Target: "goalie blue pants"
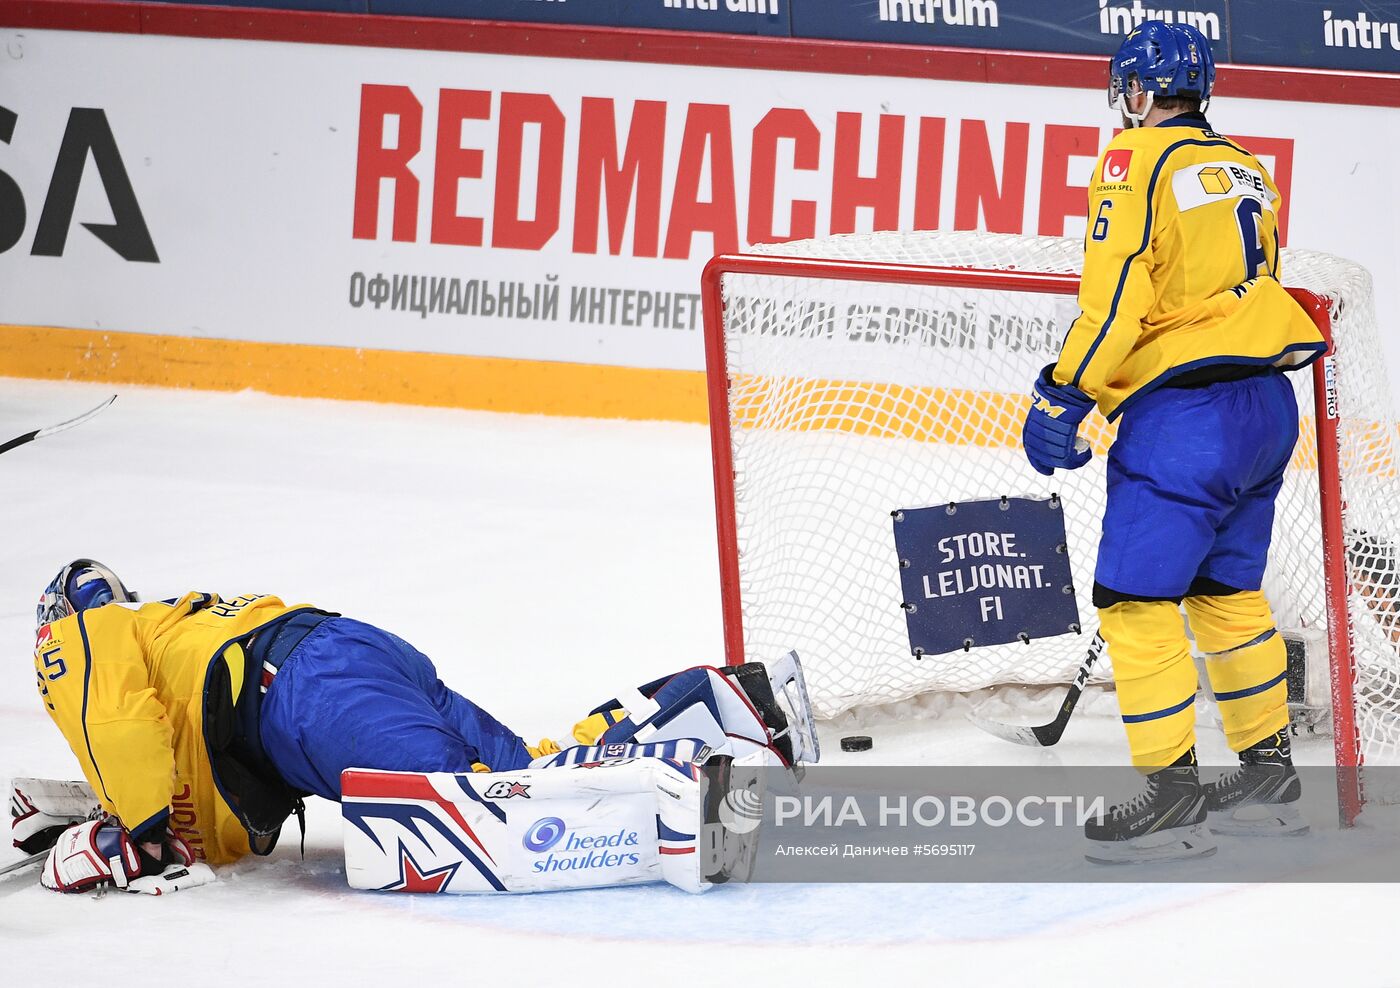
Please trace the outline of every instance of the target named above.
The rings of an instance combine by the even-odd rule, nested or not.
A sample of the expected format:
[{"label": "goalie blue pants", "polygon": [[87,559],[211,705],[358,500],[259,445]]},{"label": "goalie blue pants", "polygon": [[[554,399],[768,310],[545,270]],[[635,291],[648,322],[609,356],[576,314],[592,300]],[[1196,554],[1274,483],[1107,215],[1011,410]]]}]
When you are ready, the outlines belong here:
[{"label": "goalie blue pants", "polygon": [[334,616],[315,626],[285,658],[263,697],[259,720],[262,747],[275,769],[290,786],[330,799],[340,799],[340,772],[350,767],[397,771],[469,771],[476,761],[497,772],[524,768],[531,759],[521,738],[485,710],[441,683],[429,658],[399,637],[360,621]]}]

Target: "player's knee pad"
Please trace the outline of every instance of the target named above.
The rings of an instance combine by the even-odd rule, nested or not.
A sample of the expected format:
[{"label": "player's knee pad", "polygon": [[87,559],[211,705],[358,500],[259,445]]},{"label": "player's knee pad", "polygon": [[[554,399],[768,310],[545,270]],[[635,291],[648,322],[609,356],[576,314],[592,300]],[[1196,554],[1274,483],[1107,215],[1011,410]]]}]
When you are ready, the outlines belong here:
[{"label": "player's knee pad", "polygon": [[1098,610],[1102,635],[1108,644],[1114,667],[1115,679],[1121,689],[1124,682],[1153,678],[1168,672],[1177,672],[1183,663],[1190,666],[1190,652],[1183,623],[1177,605],[1170,601],[1123,601]]},{"label": "player's knee pad", "polygon": [[1221,595],[1199,595],[1186,597],[1183,602],[1198,648],[1205,654],[1220,653],[1243,646],[1275,628],[1274,619],[1266,598],[1261,591],[1242,591],[1237,593]]},{"label": "player's knee pad", "polygon": [[1108,644],[1122,714],[1134,765],[1147,771],[1170,765],[1194,744],[1194,701],[1197,690],[1197,675],[1177,605],[1169,601],[1127,601],[1099,610],[1101,633]]},{"label": "player's knee pad", "polygon": [[1187,597],[1185,604],[1198,647],[1204,655],[1207,673],[1218,705],[1227,741],[1236,752],[1281,729],[1287,724],[1286,644],[1275,628],[1269,607],[1261,591],[1249,591],[1231,595]]}]

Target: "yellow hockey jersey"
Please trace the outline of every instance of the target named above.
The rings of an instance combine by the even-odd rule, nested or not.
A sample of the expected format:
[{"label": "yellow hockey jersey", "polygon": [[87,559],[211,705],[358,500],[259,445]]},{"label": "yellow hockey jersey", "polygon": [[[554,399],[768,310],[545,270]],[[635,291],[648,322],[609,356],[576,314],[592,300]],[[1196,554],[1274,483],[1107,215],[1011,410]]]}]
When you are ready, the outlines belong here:
[{"label": "yellow hockey jersey", "polygon": [[274,596],[250,595],[224,600],[213,594],[189,593],[172,603],[112,604],[71,615],[39,629],[34,655],[39,692],[50,715],[70,745],[101,804],[132,832],[165,818],[201,858],[216,864],[232,860],[251,851],[249,831],[217,781],[206,738],[206,703],[209,690],[232,691],[218,709],[233,710],[248,687],[239,640],[294,610]]},{"label": "yellow hockey jersey", "polygon": [[1112,420],[1133,400],[1181,373],[1216,364],[1271,365],[1288,370],[1307,365],[1326,349],[1316,326],[1280,285],[1277,222],[1280,193],[1259,161],[1232,141],[1212,131],[1203,115],[1191,112],[1147,128],[1127,129],[1112,140],[1096,164],[1091,186],[1084,266],[1079,296],[1081,313],[1069,330],[1052,376],[1058,383],[1074,385],[1095,398],[1102,412]]}]

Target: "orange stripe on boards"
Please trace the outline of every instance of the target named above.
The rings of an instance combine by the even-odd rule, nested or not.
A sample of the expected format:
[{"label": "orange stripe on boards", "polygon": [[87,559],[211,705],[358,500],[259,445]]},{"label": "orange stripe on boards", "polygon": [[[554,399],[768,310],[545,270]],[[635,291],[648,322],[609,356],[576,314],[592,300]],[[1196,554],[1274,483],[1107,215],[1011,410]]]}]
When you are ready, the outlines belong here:
[{"label": "orange stripe on boards", "polygon": [[[705,423],[708,418],[704,373],[569,363],[55,328],[0,325],[0,376],[147,385],[225,391],[254,390],[276,395],[384,402],[531,414]],[[996,448],[1018,448],[1027,401],[1025,394],[735,374],[731,396],[733,421],[740,428],[764,427],[801,432],[827,430],[855,435]],[[1393,437],[1383,425],[1351,421],[1349,456],[1381,452]],[[1302,418],[1292,468],[1316,471],[1316,430],[1310,418]],[[1080,428],[1099,456],[1105,453],[1117,429],[1092,414]],[[1396,469],[1387,457],[1375,455],[1363,470],[1388,477]]]},{"label": "orange stripe on boards", "polygon": [[37,327],[0,326],[0,376],[120,383],[226,391],[250,389],[277,395],[413,404],[531,414],[692,422],[707,422],[705,376],[702,372],[662,370],[468,356]]}]

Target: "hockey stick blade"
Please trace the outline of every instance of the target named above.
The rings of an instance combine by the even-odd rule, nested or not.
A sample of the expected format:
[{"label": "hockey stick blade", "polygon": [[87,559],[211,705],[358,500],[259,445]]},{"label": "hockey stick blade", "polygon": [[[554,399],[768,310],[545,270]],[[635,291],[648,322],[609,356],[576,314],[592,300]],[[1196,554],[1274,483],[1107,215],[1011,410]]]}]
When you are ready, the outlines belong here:
[{"label": "hockey stick blade", "polygon": [[1013,743],[1029,746],[1051,747],[1058,743],[1076,706],[1093,667],[1104,651],[1105,643],[1101,634],[1096,634],[1088,649],[1084,659],[1054,719],[1046,724],[1038,726],[1011,725],[982,716],[975,711],[968,711],[967,718],[974,726],[994,736]]},{"label": "hockey stick blade", "polygon": [[95,407],[73,418],[55,425],[31,431],[6,442],[0,444],[0,454],[4,453],[35,440],[62,432],[82,424],[94,417],[111,405],[116,399],[118,395],[114,394]]},{"label": "hockey stick blade", "polygon": [[973,711],[969,711],[966,716],[970,723],[987,733],[1012,743],[1030,746],[1046,746],[1035,732],[1044,728],[1012,725],[985,718]]}]

